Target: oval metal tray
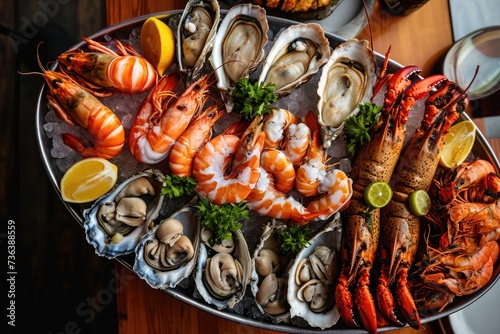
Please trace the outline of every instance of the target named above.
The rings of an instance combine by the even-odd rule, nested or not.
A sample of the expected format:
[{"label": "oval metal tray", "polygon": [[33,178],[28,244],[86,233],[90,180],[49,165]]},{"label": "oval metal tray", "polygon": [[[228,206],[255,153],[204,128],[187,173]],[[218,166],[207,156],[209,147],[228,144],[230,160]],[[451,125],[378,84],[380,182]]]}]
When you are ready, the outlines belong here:
[{"label": "oval metal tray", "polygon": [[[340,320],[334,327],[324,330],[317,328],[306,328],[298,327],[288,324],[275,324],[254,319],[236,313],[230,310],[219,311],[214,307],[207,304],[202,300],[193,298],[192,291],[179,288],[163,290],[168,294],[184,302],[214,315],[230,320],[255,327],[278,331],[296,333],[334,333],[345,332],[352,333],[365,331],[349,328]],[[50,152],[52,144],[51,140],[47,136],[43,128],[45,121],[45,115],[48,111],[45,85],[42,85],[39,95],[36,112],[36,136],[42,160],[48,176],[56,192],[60,196],[59,183],[63,175],[56,163],[56,159],[52,157]],[[150,16],[159,16],[165,19],[182,14],[181,10],[161,12],[134,18],[109,27],[98,32],[88,37],[101,42],[106,34],[119,39],[127,39],[133,29],[141,27],[143,22]],[[458,298],[441,312],[434,311],[422,315],[422,323],[428,323],[458,311],[469,305],[488,291],[498,280],[500,276],[500,265],[497,263],[494,269],[494,276],[486,286],[475,294]],[[485,138],[478,130],[473,151],[476,155],[489,160],[500,170],[499,162]],[[268,16],[269,25],[271,30],[275,32],[298,22],[285,19]],[[71,204],[63,201],[65,206],[79,224],[83,226],[82,206]],[[345,41],[344,38],[329,33],[325,33],[332,48]],[[116,258],[121,263],[132,271],[133,255]],[[402,67],[397,62],[389,61],[388,71],[393,72]],[[376,60],[380,67],[384,59],[381,54],[376,53]],[[378,330],[382,331],[394,330],[400,327],[385,326]],[[75,45],[71,49],[82,47],[86,44],[82,42]],[[467,115],[463,114],[461,119],[470,120]]]}]

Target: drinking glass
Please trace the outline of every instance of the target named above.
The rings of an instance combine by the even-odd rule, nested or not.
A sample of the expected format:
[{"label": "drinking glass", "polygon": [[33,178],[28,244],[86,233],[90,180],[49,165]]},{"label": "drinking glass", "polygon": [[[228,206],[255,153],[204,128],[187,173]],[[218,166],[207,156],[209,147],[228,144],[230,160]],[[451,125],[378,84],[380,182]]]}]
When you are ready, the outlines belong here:
[{"label": "drinking glass", "polygon": [[465,88],[469,85],[473,78],[477,67],[479,64],[479,70],[477,75],[469,89],[468,96],[470,100],[475,100],[483,98],[491,94],[500,89],[500,26],[492,26],[477,30],[464,37],[455,43],[446,54],[443,65],[443,73],[451,80],[457,83],[460,87]]}]

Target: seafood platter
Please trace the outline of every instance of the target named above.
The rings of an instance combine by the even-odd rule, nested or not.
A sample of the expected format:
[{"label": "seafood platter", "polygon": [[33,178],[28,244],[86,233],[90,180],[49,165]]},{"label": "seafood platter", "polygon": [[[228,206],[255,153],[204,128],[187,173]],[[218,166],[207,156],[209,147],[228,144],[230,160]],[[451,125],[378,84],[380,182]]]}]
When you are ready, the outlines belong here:
[{"label": "seafood platter", "polygon": [[[318,24],[304,24],[267,15],[262,7],[246,3],[221,11],[216,0],[190,0],[185,9],[140,17],[111,26],[87,38],[59,57],[59,62],[43,73],[47,83],[41,88],[37,109],[37,134],[41,155],[48,175],[57,192],[61,195],[61,180],[70,167],[88,157],[102,157],[118,167],[117,183],[98,199],[84,203],[62,202],[83,227],[83,235],[99,256],[118,260],[151,286],[210,313],[248,325],[285,332],[308,333],[335,331],[385,331],[408,325],[415,328],[455,312],[474,302],[498,281],[500,224],[498,161],[482,134],[476,130],[473,144],[461,163],[447,168],[439,162],[446,132],[459,123],[471,121],[464,111],[468,102],[466,91],[440,74],[422,78],[418,66],[403,66],[371,50],[367,41],[343,38],[324,32]],[[175,35],[175,59],[162,75],[141,54],[141,28],[152,16],[169,26]],[[248,116],[240,87],[272,88],[266,113]],[[354,145],[348,135],[355,124],[369,124],[359,117],[372,118],[366,141]],[[391,198],[380,207],[367,195],[376,184],[390,190]],[[123,75],[129,65],[110,65],[116,60],[131,62],[141,69],[133,75]],[[417,193],[429,199],[424,213],[413,201]],[[210,18],[204,39],[196,35],[204,16]],[[249,34],[250,48],[232,35]],[[191,192],[177,194],[189,184],[194,185]],[[187,181],[181,187],[171,180]]]}]

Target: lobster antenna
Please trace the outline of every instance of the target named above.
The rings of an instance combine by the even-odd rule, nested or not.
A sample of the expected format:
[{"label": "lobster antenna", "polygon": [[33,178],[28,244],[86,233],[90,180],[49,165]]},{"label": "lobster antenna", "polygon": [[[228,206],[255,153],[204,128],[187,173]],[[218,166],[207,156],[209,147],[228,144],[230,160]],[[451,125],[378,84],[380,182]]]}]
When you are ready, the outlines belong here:
[{"label": "lobster antenna", "polygon": [[480,65],[477,65],[474,75],[467,87],[463,90],[464,91],[447,104],[445,108],[448,108],[459,101],[459,100],[464,98],[470,88],[472,84],[475,80],[479,71]]},{"label": "lobster antenna", "polygon": [[371,24],[370,17],[365,0],[362,1],[365,14],[365,15],[367,19],[369,31],[370,39],[370,43],[372,47],[372,51],[374,49],[373,40],[373,36]]}]

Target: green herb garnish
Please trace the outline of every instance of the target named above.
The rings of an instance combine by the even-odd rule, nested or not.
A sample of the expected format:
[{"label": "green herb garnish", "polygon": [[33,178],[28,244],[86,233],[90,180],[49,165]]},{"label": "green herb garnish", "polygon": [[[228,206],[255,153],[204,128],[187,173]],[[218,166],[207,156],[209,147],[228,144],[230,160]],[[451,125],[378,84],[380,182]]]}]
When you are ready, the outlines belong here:
[{"label": "green herb garnish", "polygon": [[281,242],[280,246],[282,251],[284,255],[295,255],[301,250],[308,245],[310,238],[311,233],[309,227],[305,225],[300,226],[294,225],[286,229],[278,232]]},{"label": "green herb garnish", "polygon": [[236,84],[232,94],[234,102],[234,110],[238,113],[242,115],[244,120],[252,120],[256,117],[262,115],[270,114],[272,110],[271,104],[277,101],[277,95],[274,93],[275,85],[271,83],[266,84],[257,82],[253,84],[246,78],[241,78]]},{"label": "green herb garnish", "polygon": [[197,183],[195,179],[191,177],[182,177],[175,175],[166,175],[164,183],[165,183],[161,191],[161,195],[164,195],[170,198],[175,198],[183,196],[190,196],[194,195],[194,190]]},{"label": "green herb garnish", "polygon": [[365,103],[360,105],[360,112],[356,115],[347,118],[344,123],[344,132],[346,140],[347,149],[351,156],[354,156],[358,149],[364,144],[370,141],[369,131],[372,126],[378,123],[382,107],[376,105],[372,103]]},{"label": "green herb garnish", "polygon": [[244,219],[248,219],[250,215],[250,212],[245,203],[241,202],[237,204],[225,203],[220,206],[212,203],[207,199],[201,199],[195,207],[197,209],[196,214],[202,226],[212,231],[213,235],[209,241],[210,245],[220,244],[224,240],[231,240],[233,232],[241,229],[242,225],[239,221]]}]

